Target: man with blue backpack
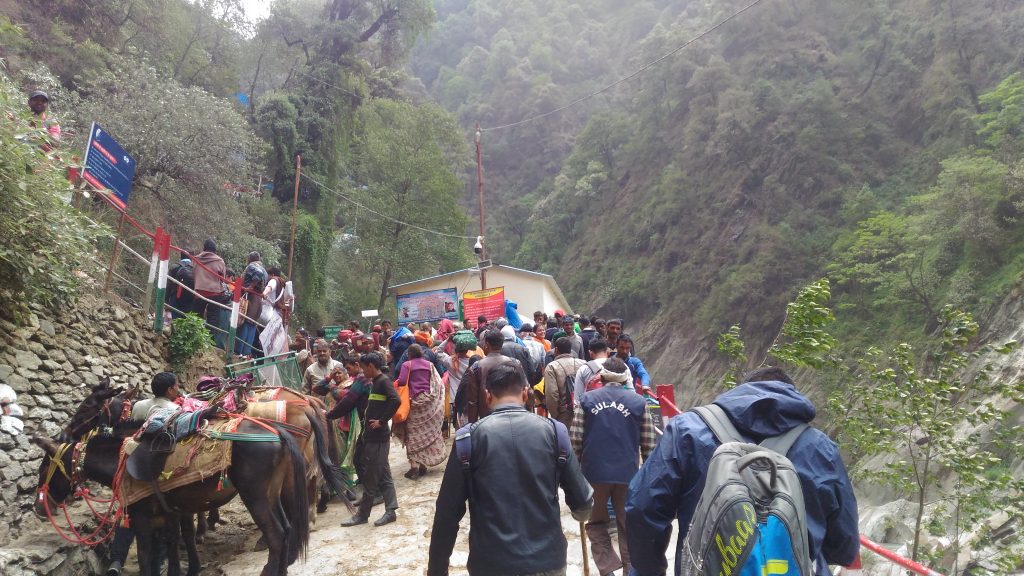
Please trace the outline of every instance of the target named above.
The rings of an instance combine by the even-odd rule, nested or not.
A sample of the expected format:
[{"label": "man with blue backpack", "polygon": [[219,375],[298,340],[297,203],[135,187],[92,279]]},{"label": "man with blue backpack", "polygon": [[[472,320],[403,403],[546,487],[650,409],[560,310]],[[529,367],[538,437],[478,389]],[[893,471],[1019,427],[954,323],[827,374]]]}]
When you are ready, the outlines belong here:
[{"label": "man with blue backpack", "polygon": [[635,576],[665,575],[667,568],[665,553],[670,539],[672,521],[678,519],[680,531],[675,557],[675,575],[732,574],[827,576],[829,564],[850,565],[859,552],[857,503],[838,448],[828,436],[807,424],[816,416],[813,404],[796,389],[788,375],[779,368],[766,367],[750,372],[742,385],[720,395],[711,405],[701,407],[672,418],[653,453],[630,483],[626,512],[632,572]]}]

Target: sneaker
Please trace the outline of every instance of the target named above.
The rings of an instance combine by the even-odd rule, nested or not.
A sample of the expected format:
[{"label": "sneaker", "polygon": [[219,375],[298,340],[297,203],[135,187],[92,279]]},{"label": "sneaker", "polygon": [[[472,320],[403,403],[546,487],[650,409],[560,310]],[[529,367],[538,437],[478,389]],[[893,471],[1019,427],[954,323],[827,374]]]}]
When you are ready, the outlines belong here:
[{"label": "sneaker", "polygon": [[396,513],[393,511],[388,511],[377,520],[373,523],[375,527],[379,527],[396,521],[397,519]]},{"label": "sneaker", "polygon": [[348,520],[340,522],[342,527],[348,527],[355,526],[368,523],[368,519],[357,515],[354,515]]},{"label": "sneaker", "polygon": [[114,560],[110,565],[105,573],[104,572],[105,576],[120,576],[123,566],[122,562],[118,560]]}]

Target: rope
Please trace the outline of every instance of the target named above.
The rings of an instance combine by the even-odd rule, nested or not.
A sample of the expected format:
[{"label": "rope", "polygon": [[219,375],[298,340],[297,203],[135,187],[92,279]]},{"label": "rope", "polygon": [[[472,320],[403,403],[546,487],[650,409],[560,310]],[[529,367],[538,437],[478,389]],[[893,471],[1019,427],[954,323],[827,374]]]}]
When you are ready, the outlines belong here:
[{"label": "rope", "polygon": [[96,195],[101,198],[117,211],[122,213],[127,221],[138,231],[151,239],[155,239],[155,234],[148,231],[124,210],[114,204],[107,194],[101,192]]},{"label": "rope", "polygon": [[148,266],[151,260],[143,256],[135,251],[127,244],[122,240],[119,239],[118,241],[122,248],[134,256],[143,263]]},{"label": "rope", "polygon": [[[134,288],[140,292],[145,292],[145,290],[123,276],[116,271],[111,270],[113,276],[114,276],[126,284]],[[88,258],[103,269],[108,265],[98,260],[93,256],[89,256]],[[94,278],[94,280],[98,280]]]},{"label": "rope", "polygon": [[275,434],[251,433],[223,432],[215,431],[206,432],[209,438],[217,440],[248,442],[280,442],[279,436]]},{"label": "rope", "polygon": [[338,190],[329,188],[328,186],[305,174],[302,174],[302,178],[306,179],[315,184],[323,190],[332,193],[346,201],[366,211],[392,222],[428,233],[444,237],[475,240],[477,236],[469,236],[454,234],[433,230],[409,223],[398,220],[364,205],[347,196]]},{"label": "rope", "polygon": [[560,113],[601,94],[619,85],[635,78],[644,72],[700,40],[757,5],[764,0],[754,0],[754,1],[680,46],[643,66],[631,74],[616,81],[596,91],[577,99],[562,107],[512,123],[488,128],[481,128],[480,132],[490,132],[519,126]]}]

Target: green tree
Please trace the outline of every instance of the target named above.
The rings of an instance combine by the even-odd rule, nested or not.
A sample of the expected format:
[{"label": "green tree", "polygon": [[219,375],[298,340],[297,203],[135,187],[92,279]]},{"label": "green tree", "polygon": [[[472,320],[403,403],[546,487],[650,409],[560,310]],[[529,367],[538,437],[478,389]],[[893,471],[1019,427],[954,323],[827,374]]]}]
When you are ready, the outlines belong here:
[{"label": "green tree", "polygon": [[[1012,421],[1011,406],[1024,400],[1024,384],[1002,378],[990,363],[996,355],[1006,355],[1019,346],[1013,340],[1001,346],[972,346],[980,328],[970,315],[946,306],[941,314],[941,337],[926,359],[918,360],[914,348],[902,342],[886,354],[873,346],[861,363],[860,375],[829,402],[833,413],[843,415],[839,422],[843,444],[854,450],[864,463],[871,455],[885,458],[881,470],[859,466],[854,470],[860,477],[898,490],[910,497],[916,506],[913,541],[909,543],[912,559],[936,562],[946,550],[926,550],[922,545],[925,533],[950,536],[953,573],[960,573],[959,554],[963,547],[973,548],[983,560],[979,567],[987,573],[1008,573],[1019,563],[1022,539],[1019,534],[1007,537],[1001,525],[1024,520],[1024,482],[998,466],[1007,460],[1024,456],[1020,426]],[[1002,511],[1002,521],[994,522],[989,518]]]},{"label": "green tree", "polygon": [[[357,213],[368,222],[360,227],[361,256],[370,260],[380,283],[378,309],[384,308],[389,286],[396,280],[412,280],[418,275],[447,271],[467,262],[468,244],[463,240],[426,233],[422,229],[438,231],[457,236],[465,235],[468,222],[458,203],[461,186],[455,172],[465,147],[452,117],[435,107],[374,98],[359,110],[359,122],[353,149],[357,186],[349,193],[375,213]],[[349,208],[354,211],[361,210],[353,204]]]},{"label": "green tree", "polygon": [[830,266],[830,272],[841,286],[854,291],[863,291],[871,296],[872,305],[884,310],[908,302],[918,307],[923,317],[934,318],[939,280],[929,264],[926,250],[931,240],[930,236],[912,224],[911,218],[883,211],[858,224],[853,243],[838,255],[837,262]]},{"label": "green tree", "polygon": [[977,117],[978,133],[993,150],[1000,150],[1011,157],[1018,153],[1022,127],[1024,123],[1024,75],[1016,73],[1003,80],[995,89],[981,96],[980,102],[986,110]]},{"label": "green tree", "polygon": [[[248,197],[235,198],[224,185],[255,186],[254,166],[262,159],[263,148],[239,110],[228,101],[217,97],[198,87],[187,87],[163,76],[153,67],[136,66],[128,73],[129,61],[120,61],[123,72],[100,72],[83,77],[84,99],[61,118],[71,127],[80,127],[76,135],[64,145],[73,148],[83,149],[91,122],[95,121],[116,138],[138,161],[129,212],[151,231],[159,224],[171,233],[174,244],[188,250],[198,250],[206,238],[216,238],[220,252],[230,268],[241,269],[246,253],[259,250],[268,264],[281,263],[282,246],[286,246],[286,239],[260,235],[249,212],[252,200]],[[152,248],[147,238],[130,235],[129,240],[143,254]],[[110,210],[99,210],[97,217],[112,218]]]}]

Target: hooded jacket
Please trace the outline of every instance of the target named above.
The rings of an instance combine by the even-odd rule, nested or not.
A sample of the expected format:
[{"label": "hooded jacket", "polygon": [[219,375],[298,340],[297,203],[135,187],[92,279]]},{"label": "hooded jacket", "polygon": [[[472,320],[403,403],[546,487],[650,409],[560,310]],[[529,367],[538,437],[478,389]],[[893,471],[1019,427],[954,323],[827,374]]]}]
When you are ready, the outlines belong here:
[{"label": "hooded jacket", "polygon": [[[664,575],[667,568],[665,553],[671,535],[673,518],[679,520],[680,532],[676,548],[675,573],[680,574],[683,542],[705,484],[709,460],[719,444],[712,432],[695,412],[687,412],[671,419],[657,446],[630,484],[626,510],[632,576]],[[838,448],[830,438],[816,428],[808,428],[787,453],[800,478],[805,502],[809,545],[817,576],[828,576],[828,564],[850,565],[859,551],[857,503]],[[755,443],[783,433],[802,423],[809,423],[816,415],[814,406],[790,384],[775,381],[746,383],[719,396],[714,402],[724,410],[739,432]]]}]

